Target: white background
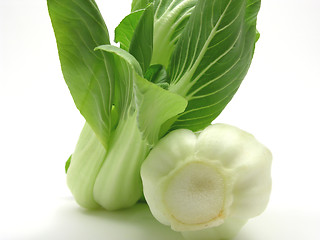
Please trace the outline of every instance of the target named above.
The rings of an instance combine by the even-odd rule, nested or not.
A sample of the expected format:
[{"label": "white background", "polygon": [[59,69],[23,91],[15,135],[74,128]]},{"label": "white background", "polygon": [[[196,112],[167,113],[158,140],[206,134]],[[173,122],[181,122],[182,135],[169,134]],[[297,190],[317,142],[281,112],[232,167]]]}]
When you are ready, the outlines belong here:
[{"label": "white background", "polygon": [[[47,10],[45,0],[0,0],[0,240],[76,239],[117,240],[181,239],[180,235],[161,225],[154,220],[145,206],[141,205],[129,210],[114,213],[85,211],[76,205],[65,184],[64,163],[72,152],[83,124],[84,120],[75,107],[61,73],[54,36]],[[274,156],[273,167],[273,191],[268,208],[262,215],[250,221],[239,234],[236,240],[274,240],[278,239],[303,240],[320,240],[320,153],[320,107],[320,0],[263,0],[258,20],[258,28],[261,34],[251,68],[247,76],[235,97],[215,122],[223,122],[235,125],[251,133],[272,150]],[[120,21],[130,10],[130,0],[97,0],[113,40],[113,30]]]}]

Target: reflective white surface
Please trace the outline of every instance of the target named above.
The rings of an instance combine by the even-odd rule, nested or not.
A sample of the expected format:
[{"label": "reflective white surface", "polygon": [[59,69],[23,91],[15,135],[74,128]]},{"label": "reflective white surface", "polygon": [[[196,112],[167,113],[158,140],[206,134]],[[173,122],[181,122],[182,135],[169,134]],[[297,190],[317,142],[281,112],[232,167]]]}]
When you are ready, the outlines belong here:
[{"label": "reflective white surface", "polygon": [[[76,239],[117,240],[182,239],[179,234],[156,222],[150,214],[146,206],[141,205],[129,210],[118,212],[90,212],[80,209],[73,200],[65,184],[64,163],[72,152],[84,121],[74,104],[62,77],[54,36],[44,0],[0,0],[0,227],[0,240]],[[275,240],[279,239],[302,240],[319,240],[320,209],[319,205],[320,161],[319,151],[320,121],[319,107],[320,99],[320,26],[320,2],[316,0],[299,1],[295,0],[263,0],[258,20],[258,28],[261,34],[251,68],[247,76],[235,97],[215,122],[223,122],[237,126],[253,134],[273,151],[273,190],[270,203],[266,211],[259,217],[250,221],[235,240]],[[104,16],[111,35],[116,25],[129,12],[130,0],[104,1],[97,1]]]},{"label": "reflective white surface", "polygon": [[[5,240],[43,240],[70,239],[85,240],[89,239],[104,240],[125,240],[129,239],[136,240],[147,240],[151,239],[158,240],[184,240],[181,235],[158,223],[150,213],[146,204],[139,204],[132,208],[125,210],[115,212],[97,211],[89,211],[82,209],[76,205],[72,198],[60,198],[43,208],[41,213],[38,208],[14,213],[15,222],[8,226],[6,222],[0,223],[6,228],[0,237]],[[234,240],[250,240],[291,239],[296,240],[301,239],[316,240],[320,237],[318,229],[320,220],[319,211],[315,212],[303,209],[283,207],[284,208],[278,208],[271,204],[268,210],[261,216],[249,221]]]}]

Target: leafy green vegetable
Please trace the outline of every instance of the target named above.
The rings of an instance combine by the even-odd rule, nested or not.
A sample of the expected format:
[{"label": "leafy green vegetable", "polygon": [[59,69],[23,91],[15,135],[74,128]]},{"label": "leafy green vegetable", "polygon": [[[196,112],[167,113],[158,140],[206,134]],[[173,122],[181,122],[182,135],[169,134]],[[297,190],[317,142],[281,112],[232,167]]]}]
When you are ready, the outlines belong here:
[{"label": "leafy green vegetable", "polygon": [[[92,16],[100,16],[97,8],[93,1],[82,0],[75,3],[70,0],[66,1],[48,0],[48,6],[56,36],[62,70],[68,86],[80,111],[86,119],[87,123],[80,138],[72,158],[67,177],[69,187],[78,203],[87,208],[94,208],[100,206],[111,210],[131,206],[142,196],[142,186],[140,176],[140,166],[151,146],[158,140],[162,124],[168,119],[183,111],[186,106],[186,101],[181,97],[165,90],[143,79],[143,73],[139,63],[131,54],[119,48],[109,45],[100,46],[100,38],[105,38],[105,43],[109,43],[106,26]],[[146,21],[152,13],[152,6],[147,10],[140,20]],[[155,122],[150,123],[150,106],[156,111]],[[79,5],[82,6],[80,13],[71,10]],[[168,111],[168,106],[174,103],[175,107]],[[142,27],[140,31],[138,23],[137,32],[141,32],[146,28]],[[130,146],[123,151],[123,144]],[[103,33],[93,29],[101,30],[102,26]],[[150,28],[145,31],[150,34]],[[117,182],[117,189],[113,184]],[[83,172],[89,173],[83,176]],[[90,21],[90,25],[85,24]],[[95,112],[92,117],[91,112]],[[158,100],[162,97],[163,101]]]},{"label": "leafy green vegetable", "polygon": [[[168,92],[144,79],[137,73],[142,71],[137,61],[128,53],[121,49],[108,45],[97,47],[97,51],[101,50],[113,56],[114,65],[112,69],[119,85],[119,96],[124,97],[115,102],[116,109],[119,114],[119,120],[109,139],[108,151],[101,145],[90,128],[85,126],[72,158],[72,163],[67,174],[68,185],[77,201],[82,206],[88,208],[93,208],[101,206],[109,210],[113,210],[131,206],[141,197],[142,191],[142,186],[140,178],[140,166],[149,150],[149,146],[155,143],[158,139],[161,125],[169,118],[183,111],[186,106],[186,101],[178,95]],[[149,116],[147,107],[149,102],[154,102],[153,109],[158,109],[154,122],[148,127]],[[135,97],[133,97],[133,85],[140,86],[139,92],[135,92]],[[169,111],[167,111],[167,106],[173,102],[177,105]],[[159,104],[158,100],[162,96],[167,103]],[[144,125],[144,130],[138,127]],[[140,105],[139,111],[135,106]],[[83,175],[84,170],[89,174]]]},{"label": "leafy green vegetable", "polygon": [[[192,204],[185,209],[172,190],[169,180],[176,174],[166,170],[179,169],[185,162],[192,162],[195,155],[199,155],[193,168],[187,169],[182,177],[178,174],[178,179],[189,179],[189,172],[195,179],[205,176],[218,184],[226,179],[217,166],[211,172],[199,162],[211,157],[204,154],[206,148],[200,147],[194,154],[191,142],[198,137],[189,130],[196,131],[204,129],[221,113],[238,89],[249,68],[259,34],[256,29],[256,22],[261,0],[133,0],[131,13],[123,19],[115,30],[115,41],[120,43],[120,48],[110,45],[108,30],[94,0],[47,0],[49,12],[55,34],[63,75],[76,105],[86,121],[73,154],[66,163],[67,183],[77,202],[85,208],[103,208],[113,210],[129,207],[141,199],[143,190],[140,175],[140,168],[152,148],[149,158],[142,169],[142,176],[148,182],[146,196],[155,215],[161,222],[172,225],[174,229],[181,231],[190,229],[195,230],[210,226],[222,224],[222,214],[215,223],[203,221],[206,215],[217,215],[226,202],[219,196],[226,195],[224,187],[217,188],[218,197],[214,198],[215,194],[206,193],[214,203],[209,210],[204,207],[195,218],[193,214],[195,209]],[[210,236],[219,236],[229,229],[238,231],[245,222],[238,214],[227,219],[225,224],[209,232]],[[208,143],[201,140],[203,146],[216,148],[213,143],[224,142],[225,138],[218,132],[219,138],[207,137]],[[200,202],[194,206],[206,206],[207,201],[194,196]],[[171,193],[162,198],[160,190],[170,189]],[[175,129],[186,134],[172,138]],[[172,181],[182,187],[181,194],[186,193],[180,181]],[[156,206],[148,200],[158,196]],[[206,130],[199,134],[199,139],[206,134]],[[162,208],[163,201],[167,201],[167,208]],[[169,209],[173,214],[162,214]],[[182,160],[177,166],[172,163]],[[194,223],[196,217],[201,223]],[[165,180],[169,184],[161,186]],[[213,160],[224,161],[218,157]],[[196,233],[197,238],[203,233]],[[257,168],[261,165],[258,161]]]}]

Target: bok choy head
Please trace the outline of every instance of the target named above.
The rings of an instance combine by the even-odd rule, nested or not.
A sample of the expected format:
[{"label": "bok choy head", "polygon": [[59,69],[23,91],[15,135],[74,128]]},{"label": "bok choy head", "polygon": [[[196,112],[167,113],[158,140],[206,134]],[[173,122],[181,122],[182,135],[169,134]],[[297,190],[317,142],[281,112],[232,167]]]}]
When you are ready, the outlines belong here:
[{"label": "bok choy head", "polygon": [[[260,143],[250,134],[230,125],[222,124],[216,124],[206,127],[201,133],[196,134],[189,130],[181,129],[173,131],[166,136],[153,148],[142,166],[141,171],[145,197],[154,216],[162,223],[170,226],[174,230],[183,232],[186,236],[198,237],[197,230],[208,229],[200,234],[208,233],[208,239],[217,239],[212,236],[221,234],[221,240],[234,235],[248,219],[256,216],[263,212],[268,202],[271,189],[271,163],[272,157],[270,151]],[[227,228],[229,232],[223,232]]]},{"label": "bok choy head", "polygon": [[[155,200],[150,201],[149,180],[158,178],[164,172],[158,173],[163,168],[176,168],[172,166],[180,159],[165,160],[153,164],[154,160],[147,160],[142,170],[148,203],[157,219],[179,231],[194,230],[221,225],[218,229],[224,229],[227,223],[235,229],[239,229],[249,217],[261,212],[262,207],[247,216],[243,210],[244,218],[234,213],[233,204],[241,201],[232,198],[235,187],[242,178],[234,171],[229,172],[220,166],[216,166],[212,162],[191,161],[196,156],[188,147],[191,142],[202,142],[201,151],[208,160],[217,153],[210,150],[211,142],[223,142],[229,146],[224,134],[228,135],[228,131],[219,131],[217,136],[200,141],[208,130],[199,135],[199,141],[193,133],[207,128],[211,123],[223,110],[237,91],[249,68],[253,55],[257,38],[256,22],[260,4],[258,0],[133,0],[131,13],[123,19],[115,30],[115,40],[121,47],[111,46],[106,25],[94,0],[47,0],[49,12],[55,34],[63,75],[75,103],[86,122],[68,166],[67,179],[68,185],[77,202],[85,208],[104,208],[110,210],[120,209],[134,205],[142,195],[142,183],[140,177],[140,169],[146,157],[151,159],[168,154],[168,148],[176,154],[182,146],[185,150],[183,159],[189,159],[193,164],[187,165],[174,177],[162,176],[172,180],[165,188],[164,198],[169,209],[176,221],[172,220],[162,205]],[[192,197],[203,207],[196,218],[191,202],[184,210],[183,203],[184,184],[189,182],[189,172],[197,180],[199,175],[207,176],[210,181],[218,183],[213,192],[206,192],[209,200],[196,194]],[[162,196],[161,187],[155,191],[154,196]],[[264,164],[264,160],[257,162],[257,170]],[[245,166],[251,158],[247,158],[241,165]],[[235,152],[241,157],[244,152],[231,150]],[[255,148],[250,139],[249,149]],[[175,189],[181,185],[181,190],[176,194]],[[257,206],[265,206],[265,203],[257,203]],[[222,166],[228,161],[223,159]],[[238,130],[229,130],[238,134]],[[178,137],[172,141],[172,136]],[[260,145],[256,144],[258,150]]]}]

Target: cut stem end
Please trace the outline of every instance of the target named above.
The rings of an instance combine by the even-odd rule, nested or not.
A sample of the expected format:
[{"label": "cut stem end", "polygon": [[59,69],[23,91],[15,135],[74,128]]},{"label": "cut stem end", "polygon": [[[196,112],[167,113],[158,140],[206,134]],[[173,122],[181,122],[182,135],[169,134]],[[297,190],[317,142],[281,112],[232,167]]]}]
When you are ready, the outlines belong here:
[{"label": "cut stem end", "polygon": [[224,215],[225,189],[224,179],[219,171],[217,171],[216,167],[205,162],[193,161],[182,166],[178,171],[174,172],[168,181],[167,188],[164,195],[164,202],[173,220],[171,227],[177,231],[188,231],[201,229],[219,225],[223,223]]}]

